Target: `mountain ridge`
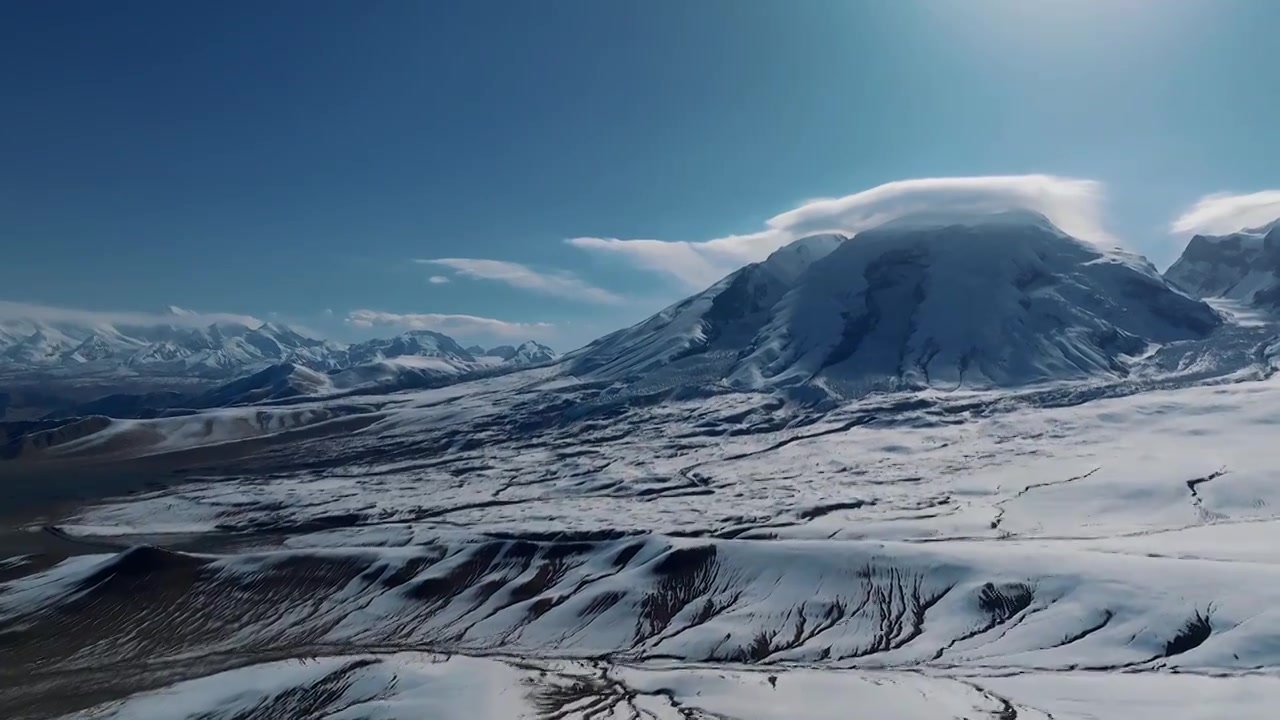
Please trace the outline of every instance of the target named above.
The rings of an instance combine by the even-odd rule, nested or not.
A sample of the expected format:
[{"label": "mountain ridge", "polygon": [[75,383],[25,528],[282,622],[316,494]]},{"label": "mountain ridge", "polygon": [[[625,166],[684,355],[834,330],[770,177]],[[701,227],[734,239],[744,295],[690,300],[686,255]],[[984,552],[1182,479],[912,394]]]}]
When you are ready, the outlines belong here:
[{"label": "mountain ridge", "polygon": [[[476,346],[465,348],[445,334],[416,329],[388,338],[379,338],[348,344],[312,338],[282,324],[267,322],[256,327],[227,322],[198,326],[160,323],[153,326],[114,325],[99,323],[46,322],[30,319],[0,320],[0,372],[11,375],[26,374],[152,376],[175,375],[216,379],[241,375],[286,362],[316,372],[327,373],[401,357],[435,357],[466,364],[491,364],[492,353]],[[518,359],[515,347],[499,361],[528,364],[554,361],[556,352],[531,340],[519,346],[528,350]]]}]

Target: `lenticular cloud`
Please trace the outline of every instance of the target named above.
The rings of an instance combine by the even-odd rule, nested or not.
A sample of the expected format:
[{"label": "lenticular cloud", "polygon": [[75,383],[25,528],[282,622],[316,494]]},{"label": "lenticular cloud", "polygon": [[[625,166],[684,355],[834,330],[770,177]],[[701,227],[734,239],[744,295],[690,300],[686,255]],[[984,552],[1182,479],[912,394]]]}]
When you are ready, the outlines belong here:
[{"label": "lenticular cloud", "polygon": [[583,237],[569,239],[567,243],[587,250],[612,254],[650,271],[666,274],[691,287],[701,287],[742,265],[763,259],[772,251],[800,237],[823,232],[855,233],[913,214],[923,212],[994,212],[1026,209],[1043,215],[1064,231],[1079,238],[1102,243],[1115,242],[1102,225],[1103,187],[1098,181],[1045,175],[1019,175],[909,179],[885,184],[845,196],[811,200],[768,220],[762,231],[701,241]]},{"label": "lenticular cloud", "polygon": [[1200,234],[1221,235],[1266,225],[1280,218],[1280,190],[1266,190],[1247,194],[1215,193],[1201,198],[1171,223],[1170,231],[1177,234]]}]

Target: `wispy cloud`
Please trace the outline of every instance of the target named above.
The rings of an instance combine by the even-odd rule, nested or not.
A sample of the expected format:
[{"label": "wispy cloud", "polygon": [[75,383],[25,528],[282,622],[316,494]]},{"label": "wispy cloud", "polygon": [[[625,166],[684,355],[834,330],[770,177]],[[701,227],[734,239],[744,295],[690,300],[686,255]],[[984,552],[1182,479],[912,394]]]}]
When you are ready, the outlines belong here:
[{"label": "wispy cloud", "polygon": [[1170,224],[1170,231],[1177,234],[1226,234],[1263,226],[1280,219],[1280,190],[1265,190],[1259,192],[1244,194],[1216,193],[1202,197]]},{"label": "wispy cloud", "polygon": [[[569,244],[587,250],[613,254],[643,269],[670,275],[691,288],[705,287],[738,266],[764,257],[771,250],[766,250],[757,258],[744,253],[740,259],[724,256],[716,241],[701,242],[671,241],[652,239],[631,239],[578,237],[567,240]],[[769,243],[775,249],[785,244],[788,240],[779,235]]]},{"label": "wispy cloud", "polygon": [[568,244],[591,251],[610,253],[646,269],[668,275],[693,288],[703,287],[743,264],[763,259],[772,251],[802,236],[825,232],[855,233],[916,212],[959,210],[994,212],[1015,209],[1038,211],[1067,232],[1082,239],[1107,243],[1116,241],[1102,226],[1103,187],[1098,181],[1045,175],[1021,175],[914,179],[892,182],[843,197],[813,199],[766,221],[766,227],[758,232],[700,241],[582,237],[567,239]]},{"label": "wispy cloud", "polygon": [[252,316],[232,313],[206,313],[170,306],[167,313],[155,313],[128,311],[90,310],[55,306],[33,303],[0,300],[0,322],[31,321],[96,326],[125,326],[148,327],[163,325],[196,326],[206,326],[213,323],[229,323],[256,327],[262,324],[261,320]]},{"label": "wispy cloud", "polygon": [[498,260],[467,258],[438,258],[434,259],[415,259],[415,263],[450,268],[463,277],[498,282],[517,288],[547,295],[576,300],[609,304],[619,304],[624,300],[616,294],[590,284],[570,272],[564,271],[540,271],[518,263]]},{"label": "wispy cloud", "polygon": [[361,309],[351,311],[345,321],[353,327],[365,329],[384,327],[392,327],[404,330],[431,330],[458,337],[493,336],[507,338],[519,338],[544,337],[556,330],[552,323],[531,323],[511,322],[490,318],[458,314],[404,314]]},{"label": "wispy cloud", "polygon": [[439,275],[435,275],[428,278],[428,282],[431,284],[447,284],[451,282],[450,278],[446,276]]}]

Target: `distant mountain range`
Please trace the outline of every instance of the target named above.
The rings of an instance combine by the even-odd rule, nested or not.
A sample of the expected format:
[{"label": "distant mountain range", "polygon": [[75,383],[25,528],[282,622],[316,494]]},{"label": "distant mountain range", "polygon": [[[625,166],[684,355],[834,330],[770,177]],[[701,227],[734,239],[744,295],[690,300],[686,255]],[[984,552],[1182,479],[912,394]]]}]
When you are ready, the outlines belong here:
[{"label": "distant mountain range", "polygon": [[26,374],[67,376],[146,377],[174,376],[204,378],[214,381],[240,376],[274,365],[286,364],[321,373],[351,370],[359,366],[411,358],[441,373],[457,374],[501,364],[532,365],[555,360],[556,352],[532,340],[517,347],[503,345],[489,350],[476,346],[464,348],[447,335],[429,331],[412,331],[393,337],[346,345],[308,337],[282,324],[266,323],[256,327],[232,323],[217,323],[206,326],[185,326],[176,315],[173,323],[142,326],[0,319],[0,372],[9,377]]},{"label": "distant mountain range", "polygon": [[0,320],[0,370],[71,370],[77,372],[112,372],[120,374],[149,374],[176,373],[200,375],[220,375],[233,374],[256,364],[290,361],[317,367],[333,367],[345,357],[344,346],[305,337],[289,328],[269,323],[256,328],[230,323],[217,323],[202,327],[187,326],[179,323],[138,326],[21,320]]},{"label": "distant mountain range", "polygon": [[495,375],[554,362],[559,357],[551,348],[531,340],[517,346],[464,347],[445,334],[423,330],[347,345],[310,338],[290,328],[269,322],[254,328],[229,322],[194,328],[178,324],[153,326],[84,325],[10,320],[0,324],[0,421],[99,415],[118,417],[154,417],[203,409],[266,402],[286,402],[297,398],[388,392],[400,389],[436,387],[469,378]]}]

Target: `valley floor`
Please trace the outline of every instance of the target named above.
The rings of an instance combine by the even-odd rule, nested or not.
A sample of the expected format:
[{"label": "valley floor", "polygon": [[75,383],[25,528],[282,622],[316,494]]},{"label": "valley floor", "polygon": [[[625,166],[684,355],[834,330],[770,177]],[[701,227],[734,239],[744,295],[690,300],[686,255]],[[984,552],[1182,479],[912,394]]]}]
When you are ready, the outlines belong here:
[{"label": "valley floor", "polygon": [[[534,372],[386,398],[353,430],[256,445],[184,467],[183,483],[73,504],[10,528],[31,538],[19,555],[0,562],[0,716],[11,717],[162,718],[773,718],[777,717],[992,718],[1269,717],[1280,696],[1280,450],[1280,381],[1268,379],[1127,393],[1103,386],[1016,393],[928,393],[879,397],[819,410],[749,393],[650,400]],[[240,410],[211,417],[148,421],[143,436],[170,451],[212,436],[237,442],[213,426]]]}]

